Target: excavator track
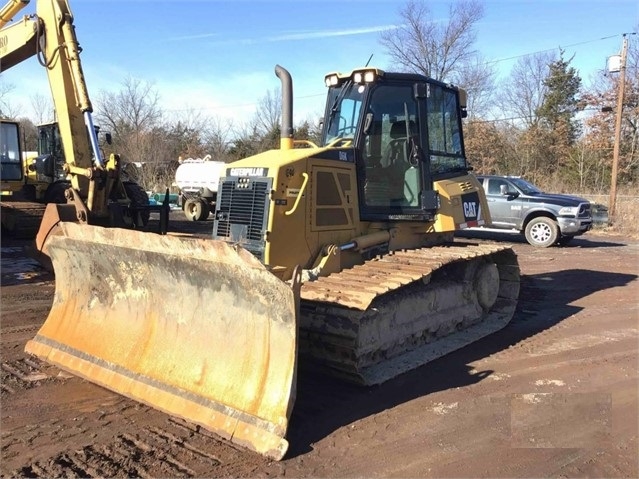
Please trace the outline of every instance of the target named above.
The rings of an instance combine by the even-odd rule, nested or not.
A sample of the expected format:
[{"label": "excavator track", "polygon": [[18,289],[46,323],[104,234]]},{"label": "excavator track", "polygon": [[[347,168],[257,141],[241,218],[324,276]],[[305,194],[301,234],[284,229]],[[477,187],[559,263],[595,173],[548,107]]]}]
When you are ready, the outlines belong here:
[{"label": "excavator track", "polygon": [[10,236],[19,239],[34,239],[37,233],[45,211],[46,205],[42,203],[21,201],[3,201],[0,205],[1,217],[3,233],[6,233]]},{"label": "excavator track", "polygon": [[394,252],[375,258],[355,267],[303,284],[301,291],[300,352],[308,362],[352,382],[367,385],[378,384],[467,345],[506,326],[513,316],[519,295],[520,272],[515,252],[509,246],[476,244],[456,242],[449,245]]}]

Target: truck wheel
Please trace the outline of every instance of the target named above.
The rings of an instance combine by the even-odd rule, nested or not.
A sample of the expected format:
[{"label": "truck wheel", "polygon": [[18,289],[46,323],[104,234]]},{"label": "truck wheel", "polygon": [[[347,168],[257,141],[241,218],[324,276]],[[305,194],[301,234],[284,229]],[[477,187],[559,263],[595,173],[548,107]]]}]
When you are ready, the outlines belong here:
[{"label": "truck wheel", "polygon": [[525,231],[525,237],[529,244],[539,247],[549,247],[556,243],[559,236],[559,228],[557,222],[550,218],[541,216],[533,219],[527,224]]},{"label": "truck wheel", "polygon": [[[126,194],[131,201],[132,206],[149,206],[149,198],[146,192],[142,188],[141,186],[136,183],[132,182],[123,182],[123,186],[125,190]],[[150,216],[150,212],[148,209],[140,212],[140,218],[142,222],[142,226],[146,226],[148,224]]]},{"label": "truck wheel", "polygon": [[189,199],[185,202],[184,209],[185,215],[189,221],[200,221],[204,220],[209,217],[210,209],[208,203],[201,199]]},{"label": "truck wheel", "polygon": [[210,208],[209,203],[203,200],[200,200],[202,210],[201,213],[200,217],[200,221],[206,220],[209,216],[210,212]]}]

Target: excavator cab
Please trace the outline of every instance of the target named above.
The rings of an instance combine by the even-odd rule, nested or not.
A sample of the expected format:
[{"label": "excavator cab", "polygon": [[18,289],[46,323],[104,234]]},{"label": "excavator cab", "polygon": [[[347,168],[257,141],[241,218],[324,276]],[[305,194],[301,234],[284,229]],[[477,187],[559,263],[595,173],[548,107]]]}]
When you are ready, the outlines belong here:
[{"label": "excavator cab", "polygon": [[[19,124],[16,122],[5,120],[0,121],[0,177],[2,181],[2,190],[4,195],[5,185],[10,186],[13,184],[18,184],[20,188],[24,175],[22,164],[19,129]],[[12,191],[10,187],[8,191]]]}]

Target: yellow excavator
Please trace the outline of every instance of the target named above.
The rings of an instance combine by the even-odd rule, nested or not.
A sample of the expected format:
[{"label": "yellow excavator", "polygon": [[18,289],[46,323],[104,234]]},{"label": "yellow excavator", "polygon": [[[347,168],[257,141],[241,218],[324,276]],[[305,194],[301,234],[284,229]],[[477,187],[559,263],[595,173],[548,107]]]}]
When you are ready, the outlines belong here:
[{"label": "yellow excavator", "polygon": [[[295,400],[297,365],[302,362],[361,385],[379,384],[503,328],[513,316],[519,293],[519,268],[515,252],[508,246],[459,242],[452,237],[455,230],[490,222],[486,200],[465,159],[462,129],[466,95],[458,88],[416,74],[396,73],[365,67],[346,74],[332,73],[325,77],[328,94],[319,144],[294,139],[292,79],[283,67],[274,69],[282,84],[282,121],[280,147],[227,165],[219,182],[212,239],[196,239],[99,226],[86,221],[42,222],[46,237],[41,249],[52,259],[57,287],[49,316],[25,351],[86,379],[212,431],[227,439],[279,461],[287,452],[286,431]],[[56,16],[39,14],[40,21],[50,30],[71,28]],[[82,197],[86,182],[75,184],[80,202],[96,212],[95,196]],[[56,42],[57,35],[48,33],[47,42]]]},{"label": "yellow excavator", "polygon": [[[16,19],[16,15],[29,4],[29,0],[10,0],[0,11],[0,73],[31,57],[36,57],[47,73],[58,122],[46,132],[58,135],[63,149],[62,172],[56,172],[63,180],[58,184],[65,186],[63,194],[56,188],[55,201],[47,204],[36,238],[37,251],[42,251],[48,236],[61,219],[83,223],[127,227],[142,227],[148,220],[148,198],[139,185],[121,177],[119,155],[112,155],[106,160],[101,150],[92,117],[92,105],[88,95],[80,60],[80,50],[73,24],[73,17],[67,1],[61,0],[38,0],[35,14]],[[3,121],[2,156],[2,179],[8,181],[15,180],[20,172],[19,130],[15,124]],[[24,221],[23,217],[13,221]]]}]

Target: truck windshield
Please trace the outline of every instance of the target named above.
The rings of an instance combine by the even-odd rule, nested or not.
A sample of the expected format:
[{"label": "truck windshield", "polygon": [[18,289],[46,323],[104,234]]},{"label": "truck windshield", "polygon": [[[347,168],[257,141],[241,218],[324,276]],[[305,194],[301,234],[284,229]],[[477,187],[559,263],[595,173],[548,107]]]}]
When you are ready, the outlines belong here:
[{"label": "truck windshield", "polygon": [[521,178],[512,178],[511,180],[514,185],[522,191],[526,195],[543,193],[542,191],[535,186],[525,180]]}]

